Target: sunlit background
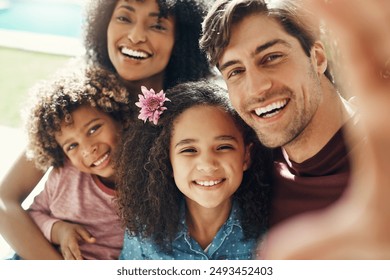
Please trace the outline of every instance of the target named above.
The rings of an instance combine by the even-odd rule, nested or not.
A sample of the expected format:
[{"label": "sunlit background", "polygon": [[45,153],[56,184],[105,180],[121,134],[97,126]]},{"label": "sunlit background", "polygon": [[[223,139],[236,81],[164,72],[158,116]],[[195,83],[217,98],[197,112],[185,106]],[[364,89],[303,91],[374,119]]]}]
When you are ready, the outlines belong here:
[{"label": "sunlit background", "polygon": [[[22,131],[21,110],[26,99],[28,89],[39,81],[47,78],[73,57],[83,53],[81,40],[83,19],[83,0],[0,0],[0,130],[1,140],[0,151],[1,155],[0,164],[0,181],[18,155],[22,152],[25,145],[25,139]],[[10,248],[0,236],[0,259],[4,259],[12,252]],[[41,185],[27,200],[24,205],[28,205],[33,195],[40,191]]]}]

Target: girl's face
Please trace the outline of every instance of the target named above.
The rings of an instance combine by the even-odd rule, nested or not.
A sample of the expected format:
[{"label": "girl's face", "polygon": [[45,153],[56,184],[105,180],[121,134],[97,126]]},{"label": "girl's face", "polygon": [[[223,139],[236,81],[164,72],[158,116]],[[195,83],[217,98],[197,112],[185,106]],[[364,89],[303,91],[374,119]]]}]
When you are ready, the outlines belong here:
[{"label": "girl's face", "polygon": [[131,0],[119,0],[114,9],[107,31],[107,40],[109,57],[119,75],[127,81],[136,82],[147,87],[162,88],[164,77],[164,71],[169,61],[174,44],[175,38],[175,26],[173,17],[163,18],[159,18],[159,6],[155,0],[147,0],[143,1]]},{"label": "girl's face", "polygon": [[229,114],[214,106],[209,106],[195,106],[183,112],[174,122],[170,145],[170,158],[173,170],[173,174],[175,182],[179,190],[185,195],[187,203],[197,207],[214,208],[226,205],[230,205],[232,196],[241,184],[243,173],[248,167],[250,155],[249,154],[249,147],[245,147],[242,134],[238,129]]},{"label": "girl's face", "polygon": [[85,105],[78,108],[71,115],[74,122],[70,125],[63,123],[61,125],[61,130],[55,134],[55,139],[71,162],[78,169],[83,172],[97,175],[109,182],[114,182],[114,172],[112,159],[118,142],[120,137],[121,128],[120,124],[107,114],[93,107]]}]

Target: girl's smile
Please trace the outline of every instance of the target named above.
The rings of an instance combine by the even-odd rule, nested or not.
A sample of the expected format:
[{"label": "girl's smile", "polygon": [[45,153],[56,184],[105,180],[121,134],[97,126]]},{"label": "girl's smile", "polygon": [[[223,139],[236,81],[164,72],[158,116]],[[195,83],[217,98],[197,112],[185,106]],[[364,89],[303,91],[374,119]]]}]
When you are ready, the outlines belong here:
[{"label": "girl's smile", "polygon": [[170,147],[170,156],[173,172],[175,182],[178,188],[186,197],[187,204],[195,204],[202,207],[209,208],[213,208],[223,205],[229,206],[232,196],[241,184],[243,173],[248,167],[249,155],[249,149],[245,147],[242,134],[229,114],[218,107],[207,105],[199,105],[186,110],[174,120],[174,124]]}]

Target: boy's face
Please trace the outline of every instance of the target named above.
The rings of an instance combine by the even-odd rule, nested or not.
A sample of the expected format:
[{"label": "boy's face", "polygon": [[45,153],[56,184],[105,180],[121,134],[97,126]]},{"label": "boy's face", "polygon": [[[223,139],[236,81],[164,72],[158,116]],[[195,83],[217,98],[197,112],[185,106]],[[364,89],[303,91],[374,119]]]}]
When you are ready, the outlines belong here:
[{"label": "boy's face", "polygon": [[120,137],[121,127],[112,117],[91,106],[86,105],[78,108],[72,114],[73,123],[70,125],[63,123],[61,125],[61,129],[55,136],[57,142],[61,147],[66,155],[74,166],[83,172],[97,175],[102,178],[110,182],[114,182],[114,177],[115,173],[113,168],[112,159],[118,142]]},{"label": "boy's face", "polygon": [[322,43],[316,42],[313,46],[310,59],[305,53],[298,40],[285,32],[280,24],[275,20],[263,15],[255,14],[245,18],[231,29],[231,39],[218,62],[223,77],[227,84],[230,99],[233,105],[240,115],[256,132],[261,142],[268,147],[284,146],[300,136],[310,123],[318,119],[318,115],[323,98],[323,92],[319,78],[326,69],[326,59]]},{"label": "boy's face", "polygon": [[178,188],[186,197],[187,205],[191,207],[215,208],[230,205],[232,196],[241,184],[243,173],[248,167],[249,153],[244,144],[242,134],[237,128],[229,114],[213,106],[198,106],[185,110],[174,122],[173,131],[170,144],[170,158],[173,170],[173,174],[175,182]]}]

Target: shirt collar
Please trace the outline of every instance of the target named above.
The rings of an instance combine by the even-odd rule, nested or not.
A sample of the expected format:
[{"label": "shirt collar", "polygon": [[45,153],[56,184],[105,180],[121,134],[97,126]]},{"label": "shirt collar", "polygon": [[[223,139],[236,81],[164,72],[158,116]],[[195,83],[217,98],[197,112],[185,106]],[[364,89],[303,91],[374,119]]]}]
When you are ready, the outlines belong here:
[{"label": "shirt collar", "polygon": [[[230,234],[230,233],[233,229],[234,226],[238,226],[242,229],[241,223],[240,220],[240,212],[241,212],[238,204],[234,199],[233,201],[231,211],[227,220],[226,221],[222,226],[222,227],[226,234]],[[183,199],[180,206],[180,214],[181,212],[179,223],[178,232],[175,238],[175,240],[176,240],[182,237],[186,239],[187,238],[189,237],[188,231],[188,227],[186,221],[186,210],[185,203],[184,199]]]}]

